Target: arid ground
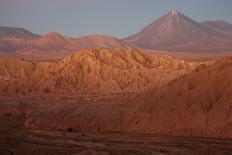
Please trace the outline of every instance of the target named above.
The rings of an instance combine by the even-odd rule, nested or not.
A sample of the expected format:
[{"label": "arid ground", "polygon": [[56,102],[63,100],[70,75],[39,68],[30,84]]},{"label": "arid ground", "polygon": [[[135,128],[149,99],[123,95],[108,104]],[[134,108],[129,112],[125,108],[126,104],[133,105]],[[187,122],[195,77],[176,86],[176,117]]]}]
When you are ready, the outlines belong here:
[{"label": "arid ground", "polygon": [[230,123],[231,119],[232,65],[232,60],[230,56],[221,55],[222,58],[211,56],[186,54],[176,57],[170,56],[166,53],[151,52],[128,48],[107,49],[103,48],[97,48],[72,54],[64,59],[58,59],[54,58],[50,61],[18,60],[12,57],[1,58],[0,64],[1,78],[0,120],[1,136],[1,154],[56,154],[211,154],[232,154],[232,135]]},{"label": "arid ground", "polygon": [[55,32],[50,32],[44,35],[38,35],[22,28],[0,26],[0,154],[7,155],[70,155],[133,155],[232,155],[232,24],[221,20],[213,21],[198,22],[175,10],[159,18],[134,35],[121,39],[104,35],[90,35],[77,38],[71,37]]}]

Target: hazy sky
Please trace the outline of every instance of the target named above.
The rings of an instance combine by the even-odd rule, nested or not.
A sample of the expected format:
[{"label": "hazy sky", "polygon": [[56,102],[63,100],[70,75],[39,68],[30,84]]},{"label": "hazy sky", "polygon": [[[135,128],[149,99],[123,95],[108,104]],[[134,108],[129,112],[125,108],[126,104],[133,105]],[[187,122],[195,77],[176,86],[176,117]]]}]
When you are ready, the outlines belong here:
[{"label": "hazy sky", "polygon": [[232,0],[0,0],[0,25],[5,26],[9,26],[22,27],[39,34],[43,34],[51,31],[55,31],[72,36],[77,37],[84,35],[95,34],[104,34],[122,38],[135,33],[140,30],[146,25],[150,23],[159,17],[174,9],[177,10],[198,21],[222,19],[232,23]]}]

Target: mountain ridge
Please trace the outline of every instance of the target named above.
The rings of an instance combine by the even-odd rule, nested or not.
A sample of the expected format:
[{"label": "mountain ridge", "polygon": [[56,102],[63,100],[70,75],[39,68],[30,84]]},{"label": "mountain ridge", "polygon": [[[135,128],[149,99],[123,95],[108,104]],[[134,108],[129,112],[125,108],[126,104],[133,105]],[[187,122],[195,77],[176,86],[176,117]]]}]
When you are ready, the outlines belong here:
[{"label": "mountain ridge", "polygon": [[[192,52],[211,52],[232,51],[232,24],[226,22],[221,20],[215,21],[208,21],[200,23],[188,17],[179,11],[174,10],[169,12],[163,16],[154,21],[137,33],[124,39],[119,39],[114,37],[103,35],[93,35],[83,36],[79,38],[75,38],[63,35],[57,32],[50,32],[42,36],[38,36],[30,38],[26,37],[28,36],[20,37],[14,36],[17,38],[9,37],[2,37],[0,40],[0,51],[5,52],[14,52],[22,50],[28,50],[35,51],[33,50],[50,51],[67,51],[71,52],[77,50],[83,50],[100,47],[113,48],[135,47],[139,48],[160,50],[169,51]],[[0,31],[1,33],[1,26]]]},{"label": "mountain ridge", "polygon": [[78,50],[84,50],[94,48],[104,47],[107,48],[120,48],[131,47],[125,43],[121,40],[110,36],[102,35],[91,35],[85,36],[78,38],[74,38],[61,34],[57,32],[49,32],[44,35],[34,39],[30,39],[10,38],[4,38],[0,39],[0,51],[7,52],[11,52],[13,53],[17,51],[24,50],[33,50],[52,51],[54,50],[59,51],[63,51],[72,52]]}]

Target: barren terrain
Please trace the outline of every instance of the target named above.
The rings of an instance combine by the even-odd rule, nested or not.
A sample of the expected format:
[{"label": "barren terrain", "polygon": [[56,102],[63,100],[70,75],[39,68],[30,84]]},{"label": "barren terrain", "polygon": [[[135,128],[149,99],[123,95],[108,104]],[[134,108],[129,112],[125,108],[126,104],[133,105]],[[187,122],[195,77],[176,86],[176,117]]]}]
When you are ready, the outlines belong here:
[{"label": "barren terrain", "polygon": [[75,53],[62,60],[46,61],[19,60],[8,56],[0,59],[0,104],[0,125],[2,136],[0,152],[4,154],[28,154],[40,150],[42,154],[48,153],[63,154],[190,154],[231,154],[232,146],[230,139],[232,135],[231,131],[231,84],[232,58],[228,56],[223,58],[207,57],[203,56],[202,60],[187,54],[188,59],[183,60],[179,57],[173,57],[156,52],[155,54],[148,51],[143,52],[132,48],[118,48],[114,49],[96,48]]}]

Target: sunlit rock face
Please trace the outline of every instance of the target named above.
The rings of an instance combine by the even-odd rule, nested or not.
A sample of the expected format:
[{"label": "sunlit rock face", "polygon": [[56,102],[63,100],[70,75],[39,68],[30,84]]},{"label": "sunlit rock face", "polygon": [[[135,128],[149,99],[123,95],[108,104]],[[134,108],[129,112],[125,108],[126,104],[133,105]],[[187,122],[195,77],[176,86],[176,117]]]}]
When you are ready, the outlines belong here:
[{"label": "sunlit rock face", "polygon": [[[7,93],[7,89],[14,89],[26,91],[28,90],[33,91],[42,91],[45,89],[52,91],[65,90],[70,91],[70,90],[103,91],[107,92],[108,91],[143,91],[155,87],[160,87],[179,76],[189,72],[195,67],[188,63],[180,60],[176,60],[168,56],[146,54],[138,50],[130,48],[119,48],[114,49],[98,48],[76,53],[60,61],[54,63],[54,62],[43,63],[43,62],[36,64],[17,61],[14,62],[22,69],[15,71],[18,72],[26,70],[24,63],[31,65],[32,71],[26,76],[26,80],[21,80],[11,74],[7,74],[7,76],[11,76],[12,80],[8,82],[9,88],[6,84],[3,93]],[[2,69],[5,72],[6,67],[3,63]],[[18,84],[11,84],[9,83],[17,83]]]}]

